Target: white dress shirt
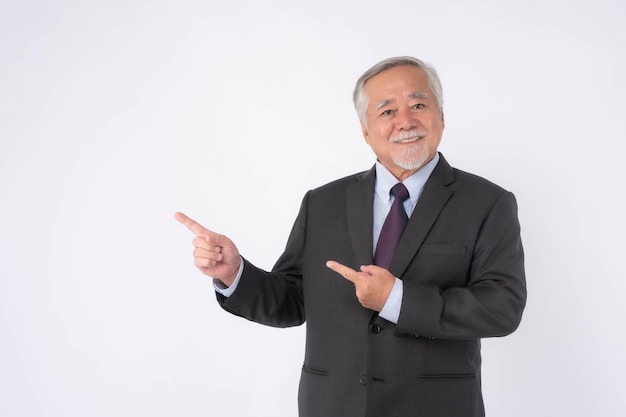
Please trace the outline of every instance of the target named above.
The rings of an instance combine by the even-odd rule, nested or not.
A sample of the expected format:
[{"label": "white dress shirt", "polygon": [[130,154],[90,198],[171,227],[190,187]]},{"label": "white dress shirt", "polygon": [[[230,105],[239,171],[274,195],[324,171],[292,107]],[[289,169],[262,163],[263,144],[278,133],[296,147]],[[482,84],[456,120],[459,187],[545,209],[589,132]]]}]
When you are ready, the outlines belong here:
[{"label": "white dress shirt", "polygon": [[[399,182],[378,160],[376,163],[376,176],[374,201],[373,244],[373,253],[375,253],[377,243],[385,220],[395,199],[390,192],[391,188]],[[437,164],[439,160],[438,152],[433,159],[412,175],[404,180],[403,183],[409,192],[409,198],[402,203],[409,219],[423,191],[426,182]],[[380,311],[379,316],[391,322],[398,323],[403,293],[403,281],[396,277],[395,283],[383,309]]]}]

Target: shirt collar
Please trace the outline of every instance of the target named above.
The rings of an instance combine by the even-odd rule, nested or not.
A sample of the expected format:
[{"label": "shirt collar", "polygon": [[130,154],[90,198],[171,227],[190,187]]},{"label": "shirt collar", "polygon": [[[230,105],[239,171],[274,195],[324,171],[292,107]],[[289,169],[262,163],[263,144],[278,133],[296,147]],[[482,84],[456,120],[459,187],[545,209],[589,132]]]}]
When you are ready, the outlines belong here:
[{"label": "shirt collar", "polygon": [[[409,197],[413,206],[416,204],[422,192],[426,182],[432,173],[440,158],[437,152],[433,159],[409,177],[404,180],[403,183],[409,191]],[[377,160],[375,166],[376,172],[375,193],[382,201],[387,202],[390,198],[390,190],[398,181],[393,174]]]}]

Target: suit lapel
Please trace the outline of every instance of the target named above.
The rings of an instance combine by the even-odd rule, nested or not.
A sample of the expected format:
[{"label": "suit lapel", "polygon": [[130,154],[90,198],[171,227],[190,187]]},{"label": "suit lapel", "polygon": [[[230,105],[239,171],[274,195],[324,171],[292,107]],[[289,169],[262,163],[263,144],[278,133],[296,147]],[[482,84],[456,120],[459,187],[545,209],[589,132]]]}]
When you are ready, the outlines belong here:
[{"label": "suit lapel", "polygon": [[426,183],[422,194],[413,212],[400,241],[389,269],[395,276],[399,277],[403,274],[418,251],[444,206],[452,194],[451,189],[446,186],[454,181],[454,175],[453,170],[440,153],[440,160],[435,169]]},{"label": "suit lapel", "polygon": [[348,187],[346,196],[347,200],[347,214],[349,235],[356,261],[356,269],[361,265],[369,265],[373,263],[373,238],[372,234],[373,226],[373,205],[375,176],[375,168],[364,173],[360,180]]}]

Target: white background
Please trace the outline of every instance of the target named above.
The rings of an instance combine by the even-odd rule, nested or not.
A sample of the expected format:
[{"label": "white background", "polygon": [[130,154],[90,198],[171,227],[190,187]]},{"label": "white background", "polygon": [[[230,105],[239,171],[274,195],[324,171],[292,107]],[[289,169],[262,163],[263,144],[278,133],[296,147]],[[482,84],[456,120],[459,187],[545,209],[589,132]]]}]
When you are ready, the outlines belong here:
[{"label": "white background", "polygon": [[484,176],[517,194],[527,259],[528,303],[521,328],[508,338],[484,340],[484,392],[488,416],[622,416],[626,405],[624,376],[626,372],[624,238],[625,178],[623,170],[626,54],[626,3],[622,0],[518,1],[322,0],[308,1],[69,1],[0,1],[0,416],[295,416],[297,387],[303,354],[304,329],[272,329],[224,313],[215,302],[211,282],[192,266],[191,234],[171,217],[180,209],[215,230],[231,237],[250,260],[269,269],[281,252],[305,191],[330,180],[369,168],[375,159],[362,138],[351,100],[352,85],[363,71],[379,60],[396,55],[414,55],[435,65],[443,79],[447,128],[440,149],[453,166]]}]

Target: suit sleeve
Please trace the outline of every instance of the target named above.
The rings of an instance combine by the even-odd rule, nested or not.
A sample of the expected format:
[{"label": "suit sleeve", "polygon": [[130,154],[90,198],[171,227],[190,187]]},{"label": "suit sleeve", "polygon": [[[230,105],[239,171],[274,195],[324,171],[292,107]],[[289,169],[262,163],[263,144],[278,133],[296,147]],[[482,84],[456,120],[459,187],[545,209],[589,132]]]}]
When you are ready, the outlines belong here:
[{"label": "suit sleeve", "polygon": [[236,290],[231,296],[227,298],[216,292],[217,299],[221,307],[231,313],[262,324],[277,327],[288,327],[300,325],[305,321],[304,306],[302,287],[302,261],[306,219],[308,192],[302,203],[300,211],[291,231],[285,250],[271,272],[265,271],[243,258],[244,265],[242,275]]},{"label": "suit sleeve", "polygon": [[526,300],[526,290],[524,266],[524,257],[517,214],[517,206],[515,198],[511,192],[503,192],[486,215],[477,237],[473,252],[466,286],[445,288],[437,285],[422,284],[405,280],[402,306],[396,329],[399,333],[439,339],[472,339],[506,335],[514,331],[519,325]]}]

